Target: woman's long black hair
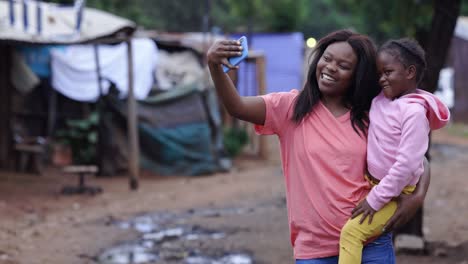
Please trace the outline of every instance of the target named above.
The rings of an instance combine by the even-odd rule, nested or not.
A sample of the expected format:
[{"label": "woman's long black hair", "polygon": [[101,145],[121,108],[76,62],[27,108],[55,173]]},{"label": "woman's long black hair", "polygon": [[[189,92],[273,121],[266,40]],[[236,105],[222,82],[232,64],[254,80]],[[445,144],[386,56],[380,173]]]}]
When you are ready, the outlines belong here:
[{"label": "woman's long black hair", "polygon": [[321,96],[316,75],[317,64],[327,47],[331,44],[338,42],[347,42],[352,48],[356,54],[357,58],[357,62],[353,76],[353,80],[350,88],[345,96],[345,102],[350,109],[350,112],[352,125],[356,133],[366,135],[369,122],[368,113],[372,100],[380,91],[378,80],[376,64],[376,48],[370,37],[347,30],[339,30],[329,34],[320,40],[311,56],[313,59],[308,71],[307,81],[295,102],[294,111],[292,118],[294,122],[299,123],[310,113],[319,101]]}]

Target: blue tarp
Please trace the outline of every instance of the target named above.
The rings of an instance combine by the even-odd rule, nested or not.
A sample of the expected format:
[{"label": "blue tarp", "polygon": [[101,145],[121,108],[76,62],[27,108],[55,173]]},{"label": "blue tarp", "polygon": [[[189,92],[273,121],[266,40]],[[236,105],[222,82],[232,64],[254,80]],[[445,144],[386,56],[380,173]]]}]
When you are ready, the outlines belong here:
[{"label": "blue tarp", "polygon": [[[293,33],[259,34],[253,34],[248,38],[249,48],[257,51],[261,51],[265,54],[266,60],[266,77],[267,93],[285,91],[289,91],[292,89],[301,89],[303,82],[304,46],[304,41],[303,34],[298,32]],[[253,65],[242,63],[239,70],[238,90],[241,95],[256,95],[255,67]],[[234,40],[245,34],[238,34],[231,36]]]}]

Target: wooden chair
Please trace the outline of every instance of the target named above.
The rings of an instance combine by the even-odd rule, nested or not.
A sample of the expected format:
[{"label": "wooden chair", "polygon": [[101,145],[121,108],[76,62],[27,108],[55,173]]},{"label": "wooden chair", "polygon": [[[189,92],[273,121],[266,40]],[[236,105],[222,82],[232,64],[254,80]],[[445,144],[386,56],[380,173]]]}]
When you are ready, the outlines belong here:
[{"label": "wooden chair", "polygon": [[28,167],[31,168],[34,173],[42,174],[44,170],[44,157],[46,153],[46,148],[47,140],[42,137],[32,137],[28,138],[16,138],[13,148],[17,154],[16,165],[16,170],[22,172],[27,171]]}]

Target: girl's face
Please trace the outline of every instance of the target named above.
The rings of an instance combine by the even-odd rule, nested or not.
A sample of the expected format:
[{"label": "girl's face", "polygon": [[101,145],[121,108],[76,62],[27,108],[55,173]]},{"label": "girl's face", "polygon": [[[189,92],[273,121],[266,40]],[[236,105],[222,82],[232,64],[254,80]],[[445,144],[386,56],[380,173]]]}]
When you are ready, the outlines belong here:
[{"label": "girl's face", "polygon": [[408,84],[409,78],[409,73],[403,64],[398,60],[396,56],[388,53],[388,52],[383,51],[378,53],[377,60],[377,65],[379,77],[379,83],[385,96],[390,99],[396,98],[406,94],[410,92],[411,85]]},{"label": "girl's face", "polygon": [[357,62],[357,57],[351,46],[346,42],[338,42],[331,44],[327,47],[317,63],[316,74],[319,89],[323,96],[344,96],[350,87]]}]

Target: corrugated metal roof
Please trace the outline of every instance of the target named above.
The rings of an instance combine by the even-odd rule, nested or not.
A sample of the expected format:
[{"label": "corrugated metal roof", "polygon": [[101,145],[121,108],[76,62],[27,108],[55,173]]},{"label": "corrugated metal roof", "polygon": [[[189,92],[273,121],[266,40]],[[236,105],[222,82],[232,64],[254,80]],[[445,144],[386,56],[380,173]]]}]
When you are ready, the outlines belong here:
[{"label": "corrugated metal roof", "polygon": [[[77,10],[72,6],[62,6],[56,4],[32,1],[27,1],[28,6],[25,10],[21,1],[13,1],[13,12],[10,11],[10,5],[9,1],[0,0],[0,42],[16,42],[36,44],[71,44],[97,42],[112,42],[112,40],[123,39],[134,32],[136,28],[136,24],[131,21],[106,12],[90,8],[84,8],[83,13],[80,31],[76,31],[77,19]],[[41,18],[40,28],[38,26],[38,18]],[[11,22],[12,14],[14,18],[13,25]],[[23,18],[27,13],[27,21]]]}]

